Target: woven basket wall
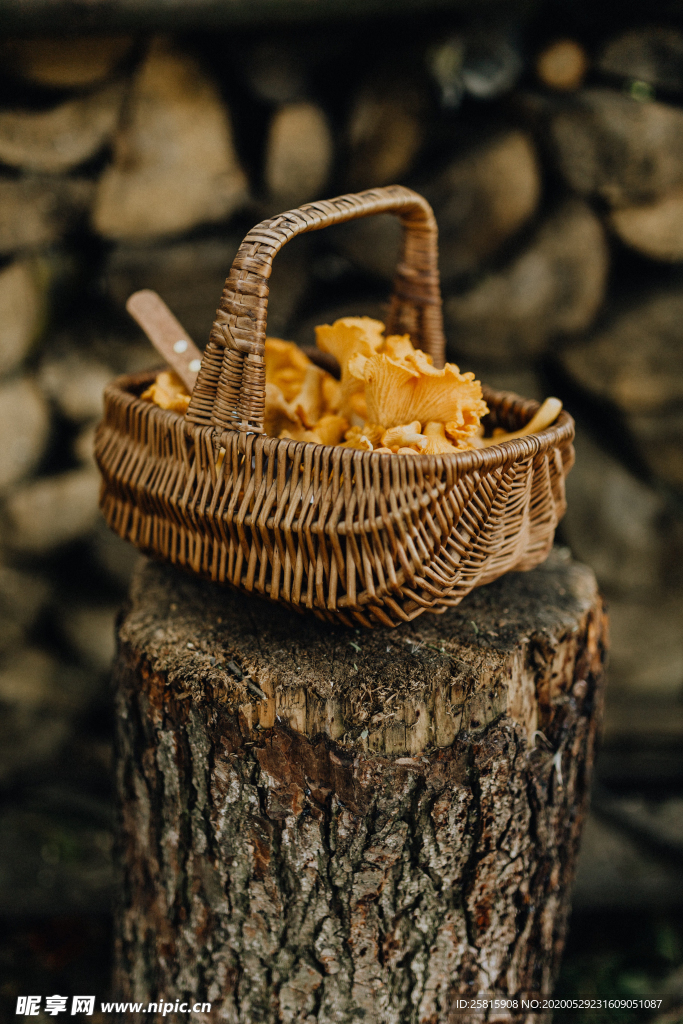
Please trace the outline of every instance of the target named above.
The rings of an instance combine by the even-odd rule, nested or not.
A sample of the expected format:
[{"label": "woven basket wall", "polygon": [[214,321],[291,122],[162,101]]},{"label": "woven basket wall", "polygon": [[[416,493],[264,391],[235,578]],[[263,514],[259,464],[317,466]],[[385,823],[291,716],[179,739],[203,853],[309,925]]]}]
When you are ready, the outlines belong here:
[{"label": "woven basket wall", "polygon": [[[267,437],[263,433],[265,371],[263,358],[269,278],[274,255],[294,235],[373,213],[394,212],[404,225],[404,244],[387,321],[387,333],[406,333],[441,366],[444,356],[435,219],[426,201],[406,188],[394,186],[305,206],[257,225],[244,239],[230,272],[187,415],[168,412],[138,397],[155,374],[122,377],[105,390],[105,415],[97,434],[96,455],[103,477],[101,506],[111,529],[146,552],[208,577],[344,624],[395,626],[428,610],[438,612],[459,603],[470,590],[512,569],[528,570],[546,558],[565,507],[564,478],[573,461],[573,421],[566,412],[544,432],[490,447],[441,456],[382,454]],[[538,403],[486,390],[490,428],[520,429],[538,409]]]}]

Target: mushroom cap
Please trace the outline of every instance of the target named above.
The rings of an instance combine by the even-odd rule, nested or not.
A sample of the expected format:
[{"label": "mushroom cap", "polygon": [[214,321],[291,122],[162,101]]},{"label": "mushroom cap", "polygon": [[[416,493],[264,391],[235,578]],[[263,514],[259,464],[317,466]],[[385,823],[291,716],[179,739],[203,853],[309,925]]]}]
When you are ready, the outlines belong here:
[{"label": "mushroom cap", "polygon": [[391,358],[399,360],[408,358],[415,350],[409,335],[391,335],[385,338],[381,351]]},{"label": "mushroom cap", "polygon": [[337,412],[340,406],[341,400],[341,383],[329,374],[325,374],[322,383],[322,392],[325,409],[327,413]]},{"label": "mushroom cap", "polygon": [[471,441],[480,431],[483,433],[483,429],[480,424],[480,417],[486,413],[478,410],[474,406],[468,407],[464,406],[460,409],[458,418],[445,422],[445,434],[454,441],[465,440]]},{"label": "mushroom cap", "polygon": [[365,394],[369,420],[384,424],[388,427],[402,425],[419,418],[413,410],[415,383],[419,377],[419,373],[405,363],[395,360],[384,354],[375,354],[367,360],[364,368]]},{"label": "mushroom cap", "polygon": [[164,410],[168,410],[184,414],[187,410],[190,400],[190,395],[180,377],[171,370],[165,370],[157,374],[154,382],[142,393],[141,398],[152,402]]},{"label": "mushroom cap", "polygon": [[294,343],[271,337],[267,337],[265,341],[264,354],[266,377],[266,382],[277,385],[283,393],[286,401],[291,402],[298,394],[302,386],[308,369],[313,365],[306,355]]},{"label": "mushroom cap", "polygon": [[436,421],[478,425],[479,420],[488,410],[482,397],[481,386],[472,373],[460,374],[457,365],[447,364],[442,370],[433,367],[424,353],[417,350],[401,361],[380,353],[369,358],[364,366],[365,390],[369,418],[392,427],[418,419],[422,422]]},{"label": "mushroom cap", "polygon": [[292,430],[296,431],[305,429],[304,425],[295,408],[286,400],[280,387],[268,381],[265,386],[265,401],[264,430],[267,435],[277,437],[281,436],[283,430]]},{"label": "mushroom cap", "polygon": [[426,423],[422,431],[423,434],[429,437],[439,437],[445,440],[446,439],[445,426],[442,422],[436,421],[431,421]]},{"label": "mushroom cap", "polygon": [[347,375],[359,381],[365,382],[365,370],[368,359],[368,356],[361,352],[356,352],[351,356],[346,365]]},{"label": "mushroom cap", "polygon": [[443,454],[450,454],[462,450],[455,446],[444,437],[443,438],[437,435],[431,435],[427,437],[427,441],[422,450],[422,454],[436,455]]},{"label": "mushroom cap", "polygon": [[293,402],[302,421],[309,429],[319,420],[325,411],[323,383],[326,376],[326,372],[311,362],[307,368],[299,390]]},{"label": "mushroom cap", "polygon": [[359,359],[366,358],[373,354],[383,343],[384,324],[369,317],[349,317],[339,319],[332,325],[323,325],[316,327],[316,344],[320,349],[333,355],[340,365],[341,374],[336,411],[353,421],[365,419],[364,381],[362,371],[350,372],[349,366],[352,362],[355,368]]},{"label": "mushroom cap", "polygon": [[362,385],[360,389],[351,393],[345,392],[343,401],[340,406],[339,412],[345,415],[353,425],[360,426],[368,420],[366,397]]},{"label": "mushroom cap", "polygon": [[339,398],[338,411],[359,425],[366,419],[367,411],[365,396],[364,369],[367,357],[360,353],[355,353],[348,361],[342,372],[342,377],[339,386]]},{"label": "mushroom cap", "polygon": [[373,445],[371,440],[362,432],[357,435],[355,435],[341,444],[340,447],[349,448],[365,451],[373,451]]},{"label": "mushroom cap", "polygon": [[[442,375],[443,371],[434,367],[432,357],[420,349],[416,349],[411,346],[411,350],[403,357],[407,363],[425,375],[438,376]],[[445,364],[449,366],[455,364]]]},{"label": "mushroom cap", "polygon": [[331,354],[338,360],[343,378],[345,369],[350,358],[358,352],[370,357],[382,345],[384,338],[384,324],[369,317],[347,317],[339,319],[332,325],[321,325],[315,328],[317,346],[323,351]]},{"label": "mushroom cap", "polygon": [[361,427],[356,425],[348,429],[345,435],[346,442],[354,442],[363,435],[371,442],[373,448],[380,445],[382,435],[385,429],[383,426],[369,422],[365,422]]},{"label": "mushroom cap", "polygon": [[330,445],[339,445],[350,427],[348,421],[345,417],[333,414],[329,414],[322,416],[314,426],[312,432],[321,444]]},{"label": "mushroom cap", "polygon": [[447,363],[442,370],[437,370],[420,359],[420,377],[415,387],[415,414],[422,422],[437,421],[444,423],[451,422],[467,424],[473,421],[478,426],[479,419],[488,412],[488,407],[483,400],[480,382],[474,379],[474,373],[460,374],[458,367],[454,364]]},{"label": "mushroom cap", "polygon": [[270,434],[370,450],[411,451],[438,454],[466,449],[487,442],[479,441],[480,419],[488,410],[482,396],[481,386],[472,373],[461,374],[457,365],[448,363],[441,370],[434,367],[431,357],[413,346],[409,335],[384,335],[384,324],[368,317],[347,317],[316,328],[316,341],[320,349],[335,356],[341,368],[340,382],[312,363],[294,343],[267,337],[265,348],[266,378],[266,403],[265,430]]},{"label": "mushroom cap", "polygon": [[395,426],[388,429],[382,434],[381,440],[382,446],[390,448],[393,452],[403,447],[414,447],[417,449],[422,450],[426,442],[426,440],[420,429],[420,421],[416,421]]}]

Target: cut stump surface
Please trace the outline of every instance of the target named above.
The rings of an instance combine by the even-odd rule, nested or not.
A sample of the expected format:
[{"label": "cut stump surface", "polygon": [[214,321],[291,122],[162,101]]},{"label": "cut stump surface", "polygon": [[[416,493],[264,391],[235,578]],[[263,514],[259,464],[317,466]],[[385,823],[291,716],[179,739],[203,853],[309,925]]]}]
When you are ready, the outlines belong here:
[{"label": "cut stump surface", "polygon": [[[607,621],[592,572],[556,551],[544,565],[528,573],[513,573],[470,594],[457,608],[390,630],[359,631],[331,625],[184,575],[171,567],[141,562],[120,627],[116,672],[119,839],[124,881],[116,928],[118,999],[212,1004],[194,1019],[246,1024],[292,1022],[311,1024],[439,1024],[452,1021],[525,1020],[521,998],[550,993],[558,969],[599,721]],[[462,1000],[488,995],[519,1003],[509,1009],[464,1011]]]}]

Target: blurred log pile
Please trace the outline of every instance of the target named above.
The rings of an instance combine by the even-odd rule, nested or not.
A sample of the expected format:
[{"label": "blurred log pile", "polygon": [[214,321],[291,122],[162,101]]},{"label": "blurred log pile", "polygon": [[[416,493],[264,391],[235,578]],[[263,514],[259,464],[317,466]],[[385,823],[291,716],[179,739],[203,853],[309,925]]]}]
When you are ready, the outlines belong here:
[{"label": "blurred log pile", "polygon": [[[612,701],[665,707],[668,728],[681,731],[683,580],[681,576],[683,467],[683,34],[664,26],[608,33],[599,40],[476,29],[430,29],[428,19],[416,31],[387,38],[379,28],[209,34],[180,39],[124,36],[4,40],[0,84],[0,606],[0,787],[77,777],[99,800],[109,779],[106,676],[112,652],[114,611],[127,585],[135,553],[104,530],[97,511],[98,477],[90,452],[104,385],[113,375],[154,365],[155,354],[123,313],[126,296],[140,287],[156,288],[200,346],[207,337],[225,276],[242,236],[258,219],[308,200],[398,181],[424,192],[434,206],[441,233],[441,268],[450,358],[491,384],[534,397],[558,393],[579,419],[576,467],[568,479],[569,509],[560,536],[593,567],[610,602],[613,626]],[[269,333],[310,344],[313,326],[349,313],[381,316],[399,244],[394,219],[380,217],[296,240],[275,261]],[[96,878],[107,837],[90,846]],[[48,856],[41,911],[56,878]],[[17,910],[34,906],[15,885],[10,896]]]}]

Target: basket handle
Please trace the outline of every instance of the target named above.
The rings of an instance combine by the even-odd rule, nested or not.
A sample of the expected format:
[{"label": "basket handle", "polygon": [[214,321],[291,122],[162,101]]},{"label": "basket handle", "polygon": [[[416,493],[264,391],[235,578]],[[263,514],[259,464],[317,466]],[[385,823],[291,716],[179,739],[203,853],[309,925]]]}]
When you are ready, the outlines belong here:
[{"label": "basket handle", "polygon": [[389,186],[309,204],[261,222],[246,235],[232,264],[186,416],[191,423],[262,434],[265,402],[265,375],[264,348],[268,297],[273,258],[287,241],[299,234],[373,214],[392,212],[398,216],[404,229],[402,251],[396,273],[387,324],[387,333],[409,333],[414,343],[430,355],[438,368],[443,365],[445,348],[437,258],[437,227],[432,209],[423,197],[404,186]]}]

